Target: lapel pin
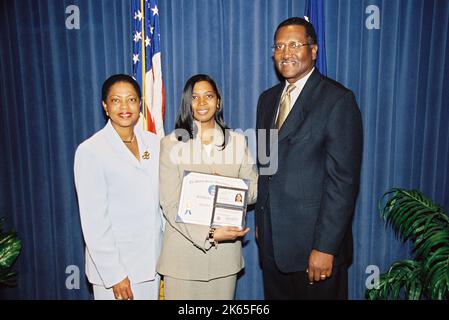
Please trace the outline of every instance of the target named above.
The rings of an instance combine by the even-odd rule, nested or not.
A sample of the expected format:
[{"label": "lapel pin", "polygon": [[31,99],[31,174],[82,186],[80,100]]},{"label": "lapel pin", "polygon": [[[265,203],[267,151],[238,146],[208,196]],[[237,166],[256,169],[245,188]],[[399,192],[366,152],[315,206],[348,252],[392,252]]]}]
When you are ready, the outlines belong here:
[{"label": "lapel pin", "polygon": [[142,156],[142,159],[147,160],[150,158],[150,153],[147,151],[146,150]]}]

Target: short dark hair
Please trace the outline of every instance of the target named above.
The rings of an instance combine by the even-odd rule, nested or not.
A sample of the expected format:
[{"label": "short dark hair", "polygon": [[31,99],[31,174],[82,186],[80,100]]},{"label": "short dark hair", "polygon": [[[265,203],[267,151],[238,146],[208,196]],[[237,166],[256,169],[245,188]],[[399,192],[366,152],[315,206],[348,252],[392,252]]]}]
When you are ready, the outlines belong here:
[{"label": "short dark hair", "polygon": [[112,86],[117,83],[122,82],[128,83],[132,85],[137,93],[139,98],[141,98],[141,90],[139,85],[137,81],[132,78],[131,76],[124,74],[116,74],[109,77],[109,78],[105,80],[102,86],[102,101],[106,103],[107,97]]},{"label": "short dark hair", "polygon": [[[219,100],[219,109],[214,116],[215,122],[218,124],[222,131],[225,139],[221,146],[224,150],[228,140],[225,130],[228,128],[224,121],[222,111],[222,99],[215,81],[209,76],[205,74],[197,74],[188,79],[185,84],[176,120],[175,129],[183,129],[187,131],[191,140],[196,136],[198,129],[195,125],[192,110],[192,94],[194,86],[198,82],[205,81],[209,83],[212,87]],[[177,136],[177,139],[186,142],[183,136]]]},{"label": "short dark hair", "polygon": [[315,30],[312,24],[306,20],[302,18],[298,17],[292,17],[285,20],[279,24],[274,35],[274,40],[276,39],[276,35],[279,29],[283,27],[291,25],[295,25],[304,26],[308,43],[309,44],[316,44],[317,42],[317,38]]}]

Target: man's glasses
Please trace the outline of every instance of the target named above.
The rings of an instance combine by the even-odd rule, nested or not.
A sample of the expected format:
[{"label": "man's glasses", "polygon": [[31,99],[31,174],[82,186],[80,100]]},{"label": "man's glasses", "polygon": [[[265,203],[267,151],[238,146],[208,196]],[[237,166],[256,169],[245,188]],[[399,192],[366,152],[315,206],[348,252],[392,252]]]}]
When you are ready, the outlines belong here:
[{"label": "man's glasses", "polygon": [[282,52],[285,48],[287,45],[290,51],[295,51],[299,50],[302,46],[305,46],[312,45],[308,43],[304,44],[299,42],[292,41],[287,44],[283,43],[277,43],[272,46],[273,51],[277,53]]}]

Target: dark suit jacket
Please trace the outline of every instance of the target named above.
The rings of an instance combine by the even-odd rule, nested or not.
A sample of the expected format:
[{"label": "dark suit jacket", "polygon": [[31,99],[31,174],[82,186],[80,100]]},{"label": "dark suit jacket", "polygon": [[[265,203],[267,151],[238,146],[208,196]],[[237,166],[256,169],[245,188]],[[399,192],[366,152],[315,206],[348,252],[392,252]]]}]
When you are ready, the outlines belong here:
[{"label": "dark suit jacket", "polygon": [[[279,132],[278,139],[278,171],[271,175],[264,175],[260,172],[258,187],[258,199],[256,207],[256,221],[259,231],[262,257],[266,248],[263,249],[264,237],[272,237],[275,262],[282,272],[292,272],[303,271],[307,268],[309,255],[313,249],[334,255],[334,265],[350,261],[352,257],[352,237],[351,222],[359,186],[363,136],[361,115],[353,93],[338,83],[323,76],[315,69],[309,78],[296,102]],[[257,114],[257,129],[273,129],[280,97],[285,83],[281,83],[262,93],[259,99]],[[264,234],[264,224],[267,216],[271,217],[271,234]],[[259,162],[259,170],[267,166]],[[267,142],[268,147],[272,142]]]}]

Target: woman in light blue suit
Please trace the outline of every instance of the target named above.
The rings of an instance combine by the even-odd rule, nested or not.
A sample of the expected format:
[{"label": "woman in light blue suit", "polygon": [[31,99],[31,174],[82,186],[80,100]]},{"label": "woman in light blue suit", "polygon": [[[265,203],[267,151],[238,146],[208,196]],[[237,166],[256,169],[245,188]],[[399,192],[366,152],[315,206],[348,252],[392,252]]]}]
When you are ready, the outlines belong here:
[{"label": "woman in light blue suit", "polygon": [[74,168],[82,228],[86,246],[86,273],[88,280],[92,283],[95,299],[157,299],[159,294],[159,277],[156,272],[156,265],[161,246],[163,223],[159,205],[159,153],[160,143],[158,137],[151,133],[143,131],[137,124],[139,119],[141,90],[137,82],[127,75],[114,75],[104,82],[102,90],[102,104],[109,120],[105,127],[79,145],[76,152]]}]

